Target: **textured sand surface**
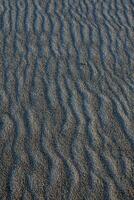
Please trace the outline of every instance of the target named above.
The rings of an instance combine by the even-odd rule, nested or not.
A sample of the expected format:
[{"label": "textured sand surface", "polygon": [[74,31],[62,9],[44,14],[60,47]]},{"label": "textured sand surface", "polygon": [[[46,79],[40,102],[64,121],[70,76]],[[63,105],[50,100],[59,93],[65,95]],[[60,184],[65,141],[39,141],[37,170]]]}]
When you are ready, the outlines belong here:
[{"label": "textured sand surface", "polygon": [[0,0],[0,200],[98,200],[134,200],[134,195],[134,0]]}]

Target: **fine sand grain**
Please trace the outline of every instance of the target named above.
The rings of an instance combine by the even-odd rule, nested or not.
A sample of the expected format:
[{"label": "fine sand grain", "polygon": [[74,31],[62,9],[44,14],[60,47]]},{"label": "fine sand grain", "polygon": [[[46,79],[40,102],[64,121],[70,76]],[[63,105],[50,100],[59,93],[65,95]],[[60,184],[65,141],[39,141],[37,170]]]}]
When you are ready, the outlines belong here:
[{"label": "fine sand grain", "polygon": [[134,0],[0,0],[0,200],[134,200],[134,195]]}]

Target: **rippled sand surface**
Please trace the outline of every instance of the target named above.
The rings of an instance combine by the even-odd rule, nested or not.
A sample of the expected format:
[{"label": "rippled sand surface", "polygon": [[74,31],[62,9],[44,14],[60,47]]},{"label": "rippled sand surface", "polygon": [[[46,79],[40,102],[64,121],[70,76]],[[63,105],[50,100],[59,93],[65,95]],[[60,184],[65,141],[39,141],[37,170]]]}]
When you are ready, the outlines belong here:
[{"label": "rippled sand surface", "polygon": [[123,200],[134,200],[134,0],[0,0],[0,200]]}]

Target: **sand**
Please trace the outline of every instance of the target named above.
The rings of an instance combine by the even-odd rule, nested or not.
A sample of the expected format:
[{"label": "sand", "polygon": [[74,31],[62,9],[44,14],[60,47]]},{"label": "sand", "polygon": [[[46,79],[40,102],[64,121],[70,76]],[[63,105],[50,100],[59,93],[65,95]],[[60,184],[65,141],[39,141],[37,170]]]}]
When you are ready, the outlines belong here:
[{"label": "sand", "polygon": [[134,0],[128,0],[8,0],[0,0],[0,200],[8,200],[89,200],[134,200]]}]

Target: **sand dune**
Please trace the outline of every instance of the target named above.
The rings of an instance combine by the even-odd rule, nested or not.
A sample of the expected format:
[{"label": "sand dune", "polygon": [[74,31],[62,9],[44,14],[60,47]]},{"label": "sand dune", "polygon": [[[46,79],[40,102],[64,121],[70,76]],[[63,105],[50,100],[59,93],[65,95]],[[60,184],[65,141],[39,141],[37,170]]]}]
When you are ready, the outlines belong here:
[{"label": "sand dune", "polygon": [[134,0],[128,0],[23,0],[0,0],[0,199],[25,200],[35,199],[40,200],[134,200],[134,76]]}]

